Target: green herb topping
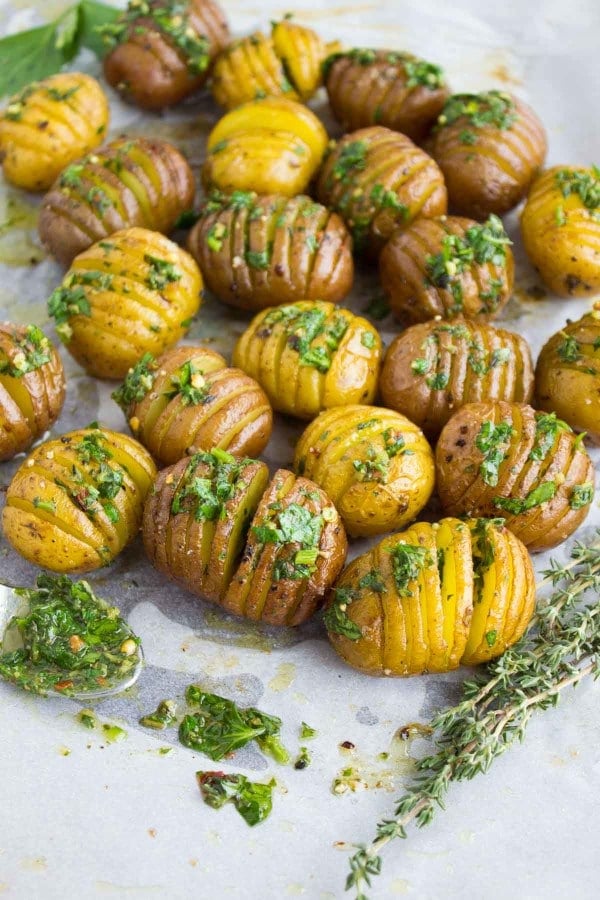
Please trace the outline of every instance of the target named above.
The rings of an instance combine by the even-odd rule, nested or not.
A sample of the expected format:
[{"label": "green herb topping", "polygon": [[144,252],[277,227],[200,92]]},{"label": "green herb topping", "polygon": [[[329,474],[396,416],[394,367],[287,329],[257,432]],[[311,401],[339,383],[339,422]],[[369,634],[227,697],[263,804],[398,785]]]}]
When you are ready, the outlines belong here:
[{"label": "green herb topping", "polygon": [[12,355],[12,359],[3,358],[0,355],[0,375],[6,375],[16,378],[20,378],[29,373],[37,370],[50,361],[52,357],[52,350],[49,340],[36,325],[27,325],[24,336],[18,337],[16,331],[13,335],[14,344],[17,349]]},{"label": "green herb topping", "polygon": [[529,459],[535,461],[543,461],[553,446],[560,432],[571,432],[572,430],[566,422],[558,419],[555,413],[536,413],[536,442],[529,455]]},{"label": "green herb topping", "polygon": [[485,572],[491,567],[495,559],[494,546],[490,536],[490,530],[504,527],[505,520],[501,518],[493,519],[478,519],[472,532],[473,548],[473,562],[474,584],[477,597],[481,597]]},{"label": "green herb topping", "polygon": [[594,495],[594,486],[592,482],[588,482],[574,486],[569,499],[569,505],[571,509],[576,510],[580,509],[588,505],[592,502]]},{"label": "green herb topping", "polygon": [[528,493],[525,498],[494,497],[494,505],[508,512],[513,515],[519,515],[550,500],[555,496],[557,489],[557,484],[553,481],[548,481],[542,483]]},{"label": "green herb topping", "polygon": [[[389,478],[391,460],[401,454],[413,454],[405,446],[405,441],[402,433],[388,428],[383,433],[383,447],[378,447],[371,444],[366,448],[365,458],[352,461],[359,481],[374,481],[386,484]],[[357,424],[357,430],[361,430],[372,424],[377,424],[379,420],[371,420]]]},{"label": "green herb topping", "polygon": [[153,386],[156,376],[157,365],[154,357],[149,353],[145,353],[128,373],[122,385],[111,394],[113,400],[119,405],[126,415],[133,404],[141,402]]},{"label": "green herb topping", "polygon": [[239,813],[249,825],[253,826],[265,820],[272,811],[272,791],[275,784],[274,779],[267,784],[249,781],[247,777],[241,774],[225,774],[221,772],[204,772],[200,771],[195,774],[205,803],[218,810],[228,802],[232,802]]},{"label": "green herb topping", "polygon": [[317,731],[306,723],[302,721],[300,731],[300,739],[305,740],[313,739],[317,735]]},{"label": "green herb topping", "polygon": [[348,606],[356,599],[358,595],[357,591],[350,587],[338,587],[333,590],[332,595],[333,599],[323,614],[323,621],[328,631],[341,635],[350,640],[355,641],[361,639],[363,636],[361,628],[350,618],[347,612]]},{"label": "green herb topping", "polygon": [[589,171],[579,171],[571,169],[562,169],[555,174],[555,184],[560,188],[562,195],[566,198],[574,194],[578,196],[585,207],[590,210],[596,210],[600,205],[600,168],[593,165]]},{"label": "green herb topping", "polygon": [[566,362],[578,362],[581,358],[581,347],[578,341],[573,336],[569,335],[564,332],[559,332],[563,337],[563,339],[557,347],[557,353],[560,359]]},{"label": "green herb topping", "polygon": [[308,749],[304,746],[300,747],[300,752],[294,764],[294,768],[297,770],[302,770],[306,768],[310,765],[311,759]]},{"label": "green herb topping", "polygon": [[[437,121],[437,129],[451,125],[458,120],[465,118],[471,127],[476,129],[488,126],[502,130],[510,129],[517,119],[517,114],[515,104],[510,95],[493,89],[492,91],[476,94],[465,93],[452,95],[447,101]],[[474,144],[477,139],[475,133],[464,130],[461,134],[461,143]],[[465,139],[466,134],[470,134],[469,140]]]},{"label": "green herb topping", "polygon": [[317,307],[304,310],[295,305],[276,307],[263,319],[266,327],[281,323],[287,335],[287,345],[298,353],[301,365],[314,367],[323,374],[329,370],[333,359],[333,355],[338,348],[349,326],[348,320],[343,314],[336,312],[329,319],[326,311]]},{"label": "green herb topping", "polygon": [[321,536],[325,520],[323,514],[315,515],[308,508],[292,502],[282,510],[278,502],[268,506],[268,516],[262,523],[251,528],[251,532],[260,544],[276,543],[284,548],[296,543],[300,547],[290,555],[281,556],[276,560],[273,570],[273,579],[277,581],[282,579],[301,580],[308,578],[316,571]]},{"label": "green herb topping", "polygon": [[497,486],[499,477],[499,469],[506,456],[514,430],[510,423],[504,421],[497,424],[486,420],[481,426],[475,441],[476,448],[483,454],[484,458],[479,467],[479,472],[486,485]]},{"label": "green herb topping", "polygon": [[23,646],[0,656],[0,676],[26,690],[43,695],[52,690],[68,695],[101,690],[124,680],[139,663],[139,640],[120,616],[118,608],[110,606],[96,596],[86,581],[73,582],[66,576],[38,575],[36,589],[17,589],[16,593],[27,600],[29,610],[25,615],[13,617],[7,630],[18,632]]},{"label": "green herb topping", "polygon": [[424,568],[433,564],[428,549],[419,545],[412,545],[400,541],[389,550],[392,560],[392,569],[397,592],[400,597],[412,596],[413,592],[409,588],[409,584],[417,579]]},{"label": "green herb topping", "polygon": [[149,270],[145,280],[148,287],[159,291],[164,290],[167,285],[181,280],[182,274],[180,270],[172,263],[166,260],[155,257],[149,254],[144,254],[144,260],[149,266]]},{"label": "green herb topping", "polygon": [[[200,452],[193,455],[187,467],[183,478],[174,495],[171,507],[171,514],[176,515],[182,512],[191,513],[197,522],[223,519],[226,514],[225,505],[235,494],[243,471],[251,461],[247,459],[240,460],[223,450],[216,448],[209,452]],[[201,465],[207,467],[206,475],[198,476],[197,471]]]},{"label": "green herb topping", "polygon": [[359,579],[358,586],[361,589],[366,589],[380,594],[385,592],[385,583],[381,571],[376,569],[372,569]]},{"label": "green herb topping", "polygon": [[367,164],[368,145],[366,141],[359,140],[346,143],[340,151],[332,172],[332,178],[336,181],[346,184],[353,178],[356,172],[364,170]]},{"label": "green herb topping", "polygon": [[209,249],[213,252],[221,252],[225,238],[228,236],[228,230],[224,223],[220,222],[217,222],[212,225],[207,234],[206,239],[206,243]]},{"label": "green herb topping", "polygon": [[175,724],[177,720],[177,706],[174,700],[161,700],[155,711],[140,718],[139,724],[145,727],[157,730],[163,730]]},{"label": "green herb topping", "polygon": [[172,399],[177,396],[180,396],[184,405],[189,406],[194,406],[206,403],[211,399],[209,392],[210,388],[209,384],[206,380],[202,371],[194,365],[193,361],[191,360],[183,364],[176,374],[172,376],[171,381],[173,385],[172,389],[166,392],[166,396]]}]

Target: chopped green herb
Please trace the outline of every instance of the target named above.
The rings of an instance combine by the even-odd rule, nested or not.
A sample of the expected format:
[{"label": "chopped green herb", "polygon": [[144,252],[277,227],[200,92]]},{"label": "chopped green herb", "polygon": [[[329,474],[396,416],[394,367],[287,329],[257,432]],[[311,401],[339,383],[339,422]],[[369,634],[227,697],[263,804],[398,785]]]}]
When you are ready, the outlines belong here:
[{"label": "chopped green herb", "polygon": [[269,267],[271,258],[272,249],[271,247],[261,251],[256,251],[248,250],[245,254],[245,260],[250,267],[259,270],[264,270]]},{"label": "chopped green herb", "polygon": [[149,270],[145,282],[151,289],[160,291],[165,289],[168,284],[181,280],[182,274],[180,270],[172,263],[166,260],[155,257],[149,254],[144,254],[144,260],[149,266]]},{"label": "chopped green herb", "polygon": [[354,176],[356,172],[364,170],[367,164],[367,159],[368,145],[366,141],[358,140],[360,141],[351,141],[342,146],[332,172],[333,179],[339,181],[344,184],[348,183]]},{"label": "chopped green herb", "polygon": [[40,368],[52,359],[52,350],[49,340],[36,325],[28,325],[22,338],[17,336],[17,332],[13,332],[13,340],[17,349],[10,360],[0,358],[0,375],[7,375],[15,378],[19,378]]},{"label": "chopped green herb", "polygon": [[85,171],[85,163],[73,163],[65,168],[60,175],[59,184],[61,187],[76,188],[80,187],[82,183],[82,175]]},{"label": "chopped green herb", "polygon": [[411,582],[416,580],[423,569],[432,564],[431,556],[427,548],[417,545],[413,545],[400,541],[388,550],[392,558],[392,569],[397,592],[400,597],[412,596],[412,592],[408,587]]},{"label": "chopped green herb", "polygon": [[308,248],[312,253],[316,253],[319,249],[320,245],[320,241],[315,235],[310,235],[306,237],[305,241]]},{"label": "chopped green herb", "polygon": [[171,377],[171,382],[174,387],[164,394],[170,399],[177,396],[181,397],[182,403],[186,406],[195,406],[206,403],[211,399],[210,394],[210,385],[206,380],[202,371],[195,366],[192,360],[189,360],[181,366],[177,373]]},{"label": "chopped green herb", "polygon": [[484,458],[479,467],[479,471],[483,480],[487,485],[494,486],[498,484],[500,466],[504,460],[514,431],[510,423],[504,421],[497,424],[487,420],[481,426],[475,441],[476,448],[482,453]]},{"label": "chopped green herb", "polygon": [[487,643],[490,648],[494,646],[496,642],[497,638],[497,630],[493,630],[486,632],[485,637]]},{"label": "chopped green herb", "polygon": [[177,720],[177,706],[174,700],[161,700],[155,711],[140,718],[139,724],[145,727],[157,730],[163,730],[175,724]]},{"label": "chopped green herb", "polygon": [[555,413],[536,413],[536,442],[529,455],[529,459],[535,461],[543,461],[553,446],[559,433],[565,431],[571,432],[570,426],[565,422],[558,419]]},{"label": "chopped green herb", "polygon": [[56,514],[56,502],[53,500],[44,500],[37,496],[33,498],[33,504],[34,508],[43,510],[52,514]]},{"label": "chopped green herb", "polygon": [[562,195],[566,198],[574,194],[578,195],[586,209],[594,210],[600,207],[600,167],[592,166],[590,170],[582,171],[566,168],[559,171],[555,174],[555,183],[560,188]]},{"label": "chopped green herb", "polygon": [[430,371],[432,363],[431,361],[423,357],[415,358],[411,363],[411,369],[414,373],[418,375],[422,375],[426,374]]},{"label": "chopped green herb", "polygon": [[92,709],[83,709],[79,711],[76,717],[79,722],[85,727],[91,730],[96,728],[98,723],[95,715]]},{"label": "chopped green herb", "polygon": [[442,372],[437,372],[432,376],[426,379],[426,383],[429,388],[433,390],[442,390],[446,388],[449,382],[449,374]]},{"label": "chopped green herb", "polygon": [[361,589],[367,589],[380,594],[385,592],[385,582],[380,571],[372,568],[369,572],[362,576],[358,583],[358,587]]},{"label": "chopped green herb", "polygon": [[555,495],[558,487],[554,481],[548,481],[542,483],[528,493],[526,498],[494,497],[494,505],[508,512],[513,515],[518,515],[544,503],[552,499]]},{"label": "chopped green herb", "polygon": [[370,349],[374,349],[376,342],[376,337],[372,332],[368,331],[363,331],[361,334],[361,343],[365,348]]},{"label": "chopped green herb", "polygon": [[594,487],[592,482],[588,482],[574,486],[570,496],[569,503],[570,508],[574,510],[580,509],[588,505],[592,502],[594,495]]},{"label": "chopped green herb", "polygon": [[357,596],[356,591],[349,587],[339,587],[333,589],[333,598],[330,604],[323,613],[323,621],[328,631],[341,635],[350,640],[355,641],[361,639],[363,636],[361,628],[350,618],[347,612],[347,608]]},{"label": "chopped green herb", "polygon": [[302,770],[306,768],[310,765],[311,759],[308,749],[304,746],[300,747],[300,752],[294,764],[294,768],[297,770]]},{"label": "chopped green herb", "polygon": [[[326,373],[330,368],[333,356],[348,328],[348,321],[344,315],[336,312],[328,319],[326,311],[318,306],[304,310],[295,305],[276,307],[265,318],[264,323],[268,326],[278,323],[282,324],[286,332],[288,345],[299,354],[301,365],[315,367],[320,373]],[[322,338],[322,343],[316,346],[312,343],[318,338]]]},{"label": "chopped green herb", "polygon": [[300,738],[303,740],[308,740],[313,738],[317,735],[317,731],[313,728],[303,721],[301,724],[300,733]]},{"label": "chopped green herb", "polygon": [[221,252],[225,238],[228,236],[228,230],[224,223],[220,222],[216,222],[210,228],[206,238],[206,242],[209,249],[214,252]]},{"label": "chopped green herb", "polygon": [[565,225],[567,220],[566,214],[563,206],[560,204],[555,207],[555,221],[557,226],[561,227]]},{"label": "chopped green herb", "polygon": [[474,145],[477,141],[477,137],[476,133],[468,129],[464,129],[459,132],[458,138],[461,144],[470,146]]},{"label": "chopped green herb", "polygon": [[[231,455],[217,448],[209,452],[199,452],[192,456],[171,504],[171,513],[175,515],[184,512],[193,514],[196,521],[212,521],[225,517],[225,505],[234,495],[243,471],[250,460],[238,460]],[[200,465],[206,466],[208,470],[205,476],[201,477],[196,474]]]},{"label": "chopped green herb", "polygon": [[557,353],[560,359],[566,362],[576,362],[581,359],[581,348],[579,343],[574,337],[563,332],[561,332],[563,339],[557,348]]},{"label": "chopped green herb", "polygon": [[466,118],[472,128],[491,126],[501,130],[510,129],[517,119],[515,104],[509,95],[501,91],[493,90],[477,94],[464,93],[452,95],[447,101],[437,121],[438,129],[452,124],[462,118]]},{"label": "chopped green herb", "polygon": [[145,353],[128,373],[123,383],[111,396],[127,415],[132,405],[141,401],[152,388],[156,377],[157,364],[151,353]]},{"label": "chopped green herb", "polygon": [[219,809],[228,802],[232,802],[239,813],[249,825],[253,826],[265,820],[272,811],[272,790],[275,785],[273,780],[266,784],[249,781],[243,774],[232,774],[228,775],[221,772],[204,772],[200,771],[195,774],[205,803],[215,809]]}]

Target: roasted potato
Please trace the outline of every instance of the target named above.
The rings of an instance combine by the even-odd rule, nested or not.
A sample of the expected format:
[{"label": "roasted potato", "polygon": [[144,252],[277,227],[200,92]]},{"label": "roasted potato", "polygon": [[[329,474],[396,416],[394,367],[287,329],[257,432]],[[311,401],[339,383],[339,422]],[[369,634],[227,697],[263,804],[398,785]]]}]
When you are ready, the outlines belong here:
[{"label": "roasted potato", "polygon": [[596,303],[593,309],[579,320],[567,323],[561,331],[551,337],[543,347],[538,358],[536,370],[536,402],[540,409],[554,412],[568,423],[575,431],[583,431],[596,443],[600,444],[600,303]]},{"label": "roasted potato", "polygon": [[17,454],[25,450],[55,422],[61,412],[65,395],[65,381],[62,363],[58,354],[44,333],[34,325],[16,325],[6,322],[0,324],[0,462],[11,459]]},{"label": "roasted potato", "polygon": [[320,171],[316,189],[318,199],[341,215],[351,231],[356,251],[377,255],[396,227],[406,227],[418,216],[430,217],[445,214],[447,206],[447,195],[442,174],[436,163],[406,136],[379,126],[374,126],[345,135],[328,155]]},{"label": "roasted potato", "polygon": [[138,226],[165,233],[170,232],[179,216],[193,205],[195,190],[194,176],[186,160],[176,148],[167,142],[153,139],[122,137],[66,167],[42,202],[38,227],[41,239],[56,259],[67,267],[74,257],[96,242],[121,229]]},{"label": "roasted potato", "polygon": [[258,32],[232,42],[217,57],[212,71],[211,86],[214,98],[221,106],[230,109],[257,98],[283,96],[291,100],[308,101],[322,84],[322,64],[329,53],[338,48],[338,44],[328,45],[310,28],[285,20],[273,23],[270,37]]},{"label": "roasted potato", "polygon": [[311,615],[322,601],[343,565],[347,547],[345,535],[337,513],[324,493],[308,480],[296,478],[291,472],[279,469],[269,487],[267,465],[251,459],[239,460],[220,449],[196,454],[161,472],[145,507],[143,532],[146,551],[153,565],[194,593],[239,615],[273,624],[298,625]]},{"label": "roasted potato", "polygon": [[402,133],[418,144],[427,136],[443,108],[449,93],[442,69],[438,66],[404,52],[355,48],[348,51],[335,53],[325,61],[325,83],[331,108],[336,119],[341,122],[347,132],[374,125],[380,125]]},{"label": "roasted potato", "polygon": [[594,495],[594,467],[581,441],[567,424],[551,413],[537,412],[528,405],[498,401],[466,404],[451,418],[442,431],[436,449],[437,490],[445,514],[463,516],[503,516],[509,529],[532,551],[546,550],[565,540],[585,519]]},{"label": "roasted potato", "polygon": [[255,312],[271,306],[303,300],[322,300],[337,303],[351,290],[354,272],[350,236],[341,218],[323,206],[302,195],[292,198],[281,195],[258,196],[253,193],[237,191],[229,196],[216,193],[203,205],[200,220],[189,235],[188,248],[200,266],[207,287],[221,300],[231,306]]},{"label": "roasted potato", "polygon": [[257,456],[265,449],[272,431],[272,410],[266,395],[255,381],[239,369],[228,368],[224,358],[211,350],[195,346],[181,346],[169,350],[157,359],[146,353],[130,371],[121,387],[111,395],[123,409],[133,433],[161,465],[171,465],[191,451],[219,448],[240,456]]},{"label": "roasted potato", "polygon": [[533,397],[534,379],[531,352],[526,340],[517,334],[472,321],[456,320],[452,324],[432,320],[410,327],[395,338],[386,353],[379,383],[381,398],[386,407],[399,411],[421,428],[429,439],[435,440],[450,417],[467,403],[500,400],[529,403]]},{"label": "roasted potato", "polygon": [[405,676],[451,671],[461,664],[475,665],[499,656],[522,636],[533,614],[535,603],[535,587],[533,566],[524,545],[496,519],[463,521],[446,517],[438,523],[417,522],[408,530],[388,537],[366,553],[353,560],[343,572],[331,594],[324,617],[332,645],[345,662],[368,675]]},{"label": "roasted potato", "polygon": [[174,105],[199,89],[207,80],[212,60],[229,40],[229,27],[224,13],[214,0],[129,0],[127,8],[105,34],[109,50],[104,60],[104,73],[107,80],[125,99],[145,109],[155,110]]},{"label": "roasted potato", "polygon": [[223,116],[210,133],[207,144],[207,156],[202,169],[202,181],[207,193],[215,188],[228,193],[239,190],[268,194],[277,193],[291,197],[304,192],[320,164],[327,145],[328,137],[323,125],[310,109],[286,98],[267,98],[246,103]]},{"label": "roasted potato", "polygon": [[482,220],[493,214],[502,215],[514,207],[524,198],[531,183],[545,159],[547,144],[544,128],[535,113],[519,99],[505,92],[494,90],[478,94],[455,94],[449,98],[438,119],[435,131],[428,148],[443,172],[448,192],[450,210],[454,213]]},{"label": "roasted potato", "polygon": [[202,282],[199,270],[191,256],[161,234],[140,228],[131,228],[112,234],[109,240],[98,242],[76,257],[62,283],[49,298],[48,311],[55,321],[57,332],[71,354],[91,375],[102,378],[122,379],[144,353],[159,354],[174,344],[183,336],[199,307]]},{"label": "roasted potato", "polygon": [[495,317],[506,304],[512,292],[514,273],[514,263],[509,240],[501,220],[493,214],[485,223],[479,224],[473,220],[449,216],[433,219],[419,218],[406,229],[394,233],[382,251],[379,262],[382,286],[394,314],[399,320],[410,323],[421,322],[438,317],[449,319],[462,316],[483,321]]},{"label": "roasted potato", "polygon": [[378,332],[367,320],[353,314],[350,310],[319,301],[306,301],[268,309],[256,315],[236,344],[233,354],[233,363],[258,381],[265,391],[274,409],[301,419],[313,419],[324,409],[356,403],[372,403],[376,392],[382,346]]},{"label": "roasted potato", "polygon": [[433,491],[435,474],[433,452],[419,428],[402,415],[393,411],[372,406],[355,405],[334,408],[321,413],[306,429],[298,441],[294,462],[295,471],[311,479],[326,491],[339,512],[347,532],[352,536],[371,536],[399,529],[415,518],[428,501]]},{"label": "roasted potato", "polygon": [[156,474],[156,468],[149,453],[136,440],[119,433],[91,426],[39,445],[18,469],[8,488],[2,521],[5,536],[17,551],[35,565],[55,571],[69,573],[90,571],[110,563],[137,534],[142,520],[143,506]]},{"label": "roasted potato", "polygon": [[66,166],[100,144],[107,129],[109,118],[108,100],[98,82],[94,78],[82,73],[72,72],[53,75],[40,82],[34,82],[10,99],[7,106],[0,115],[0,159],[6,179],[19,187],[32,191],[46,191]]},{"label": "roasted potato", "polygon": [[521,232],[526,253],[549,289],[560,297],[579,297],[597,293],[600,289],[600,169],[569,166],[555,166],[542,173],[533,183],[521,216]]}]

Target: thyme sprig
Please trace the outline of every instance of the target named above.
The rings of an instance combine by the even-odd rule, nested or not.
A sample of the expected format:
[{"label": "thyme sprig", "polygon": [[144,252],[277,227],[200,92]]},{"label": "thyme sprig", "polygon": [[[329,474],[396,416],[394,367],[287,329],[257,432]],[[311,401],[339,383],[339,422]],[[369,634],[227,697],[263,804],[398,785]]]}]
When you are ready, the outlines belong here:
[{"label": "thyme sprig", "polygon": [[410,824],[423,828],[431,823],[438,808],[444,808],[444,800],[452,782],[466,780],[487,772],[494,760],[524,738],[527,725],[534,712],[556,706],[563,691],[578,684],[589,676],[600,678],[600,532],[591,544],[576,543],[571,561],[564,565],[553,559],[538,588],[550,583],[553,589],[548,599],[541,602],[524,637],[500,657],[488,663],[483,673],[462,683],[462,700],[456,705],[440,712],[429,723],[434,733],[435,753],[417,762],[417,773],[412,786],[398,801],[393,817],[378,822],[374,839],[368,844],[360,844],[351,858],[346,890],[354,889],[356,900],[367,900],[366,890],[371,884],[371,878],[381,872],[382,862],[381,851],[391,840],[407,837]]}]

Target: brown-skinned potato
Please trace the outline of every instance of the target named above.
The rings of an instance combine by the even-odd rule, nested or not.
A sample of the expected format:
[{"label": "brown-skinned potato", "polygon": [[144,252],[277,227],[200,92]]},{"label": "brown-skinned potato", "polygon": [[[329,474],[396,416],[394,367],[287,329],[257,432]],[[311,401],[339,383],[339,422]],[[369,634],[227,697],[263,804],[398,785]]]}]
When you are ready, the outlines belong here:
[{"label": "brown-skinned potato", "polygon": [[535,605],[535,578],[531,560],[524,545],[498,520],[474,519],[466,523],[454,518],[445,518],[437,523],[418,522],[403,532],[388,537],[349,564],[338,580],[330,596],[324,616],[330,642],[346,663],[367,674],[382,676],[407,676],[451,671],[461,665],[477,665],[499,656],[522,636],[532,616]]},{"label": "brown-skinned potato", "polygon": [[143,506],[156,474],[156,468],[149,453],[137,442],[128,436],[105,429],[90,426],[38,445],[17,471],[8,488],[2,522],[5,537],[19,553],[35,565],[65,573],[87,572],[108,564],[136,537],[142,520]]},{"label": "brown-skinned potato", "polygon": [[483,224],[462,217],[445,216],[435,219],[419,218],[406,228],[395,232],[382,250],[379,261],[381,284],[396,318],[409,324],[439,317],[452,319],[458,316],[485,321],[498,315],[508,301],[513,288],[514,262],[509,239],[499,218],[493,215]]},{"label": "brown-skinned potato", "polygon": [[35,326],[16,325],[9,323],[0,323],[0,462],[13,458],[16,454],[25,450],[55,422],[61,412],[65,395],[65,381],[62,363],[58,354],[46,336]]},{"label": "brown-skinned potato", "polygon": [[325,83],[332,112],[347,132],[374,125],[380,125],[405,134],[416,143],[423,141],[441,112],[449,93],[442,71],[439,67],[406,53],[388,50],[356,48],[334,54],[325,61]]},{"label": "brown-skinned potato", "polygon": [[43,200],[38,225],[40,237],[55,258],[65,266],[69,266],[74,257],[93,244],[124,228],[139,226],[167,234],[172,230],[179,216],[193,205],[195,186],[193,174],[183,155],[168,142],[154,139],[122,137],[69,165],[61,174]]},{"label": "brown-skinned potato", "polygon": [[273,306],[304,300],[321,300],[337,303],[351,290],[354,270],[351,247],[351,238],[341,218],[323,206],[302,195],[292,198],[280,195],[262,195],[238,191],[229,197],[216,194],[204,204],[199,221],[190,233],[188,248],[200,266],[207,287],[221,300],[229,305],[254,312]]},{"label": "brown-skinned potato", "polygon": [[[162,471],[145,507],[143,532],[146,551],[153,565],[194,593],[237,615],[275,625],[297,625],[309,618],[321,603],[343,565],[347,548],[346,537],[337,512],[325,494],[311,482],[279,469],[270,484],[266,464],[250,459],[237,459],[221,450],[197,454]],[[216,492],[217,481],[220,485],[220,497]]]},{"label": "brown-skinned potato", "polygon": [[533,179],[544,162],[547,146],[545,131],[536,114],[518,98],[499,90],[480,94],[459,94],[451,96],[443,109],[427,148],[442,169],[448,191],[450,212],[482,220],[492,214],[501,215],[509,211],[524,198]]},{"label": "brown-skinned potato", "polygon": [[104,73],[107,80],[125,99],[144,109],[156,110],[175,105],[201,88],[208,78],[212,61],[229,40],[229,27],[223,11],[214,0],[191,0],[175,6],[185,6],[183,14],[178,8],[169,13],[169,5],[162,0],[150,0],[141,3],[131,0],[117,22],[107,55],[104,60]]},{"label": "brown-skinned potato", "polygon": [[497,401],[467,404],[452,417],[442,431],[436,449],[436,469],[438,494],[445,514],[460,516],[503,516],[508,528],[532,551],[546,550],[565,540],[585,519],[594,495],[594,466],[583,445],[567,424],[552,414],[537,412],[528,405]]},{"label": "brown-skinned potato", "polygon": [[149,355],[144,356],[128,374],[123,384],[112,396],[123,410],[134,435],[152,454],[161,465],[171,465],[190,452],[219,448],[238,456],[258,456],[268,443],[272,429],[272,410],[265,393],[255,381],[239,369],[229,368],[224,358],[214,351],[196,346],[180,346],[169,350],[157,359]]},{"label": "brown-skinned potato", "polygon": [[533,364],[529,345],[520,335],[481,323],[456,318],[451,324],[432,320],[411,326],[396,337],[387,350],[379,382],[380,395],[385,406],[402,413],[421,428],[429,439],[435,439],[452,415],[465,404],[487,400],[500,400],[529,403],[532,399],[534,386]]},{"label": "brown-skinned potato", "polygon": [[536,401],[539,408],[548,411],[553,411],[576,431],[585,432],[595,443],[600,444],[600,303],[596,303],[592,310],[576,321],[569,321],[561,331],[551,337],[542,348],[536,365]]},{"label": "brown-skinned potato", "polygon": [[347,134],[333,147],[324,162],[318,177],[316,195],[319,201],[339,213],[346,223],[353,237],[355,251],[361,253],[367,251],[372,257],[377,255],[396,228],[408,226],[417,216],[431,217],[445,214],[447,206],[447,195],[442,173],[435,162],[406,136],[383,127],[373,126]]}]

